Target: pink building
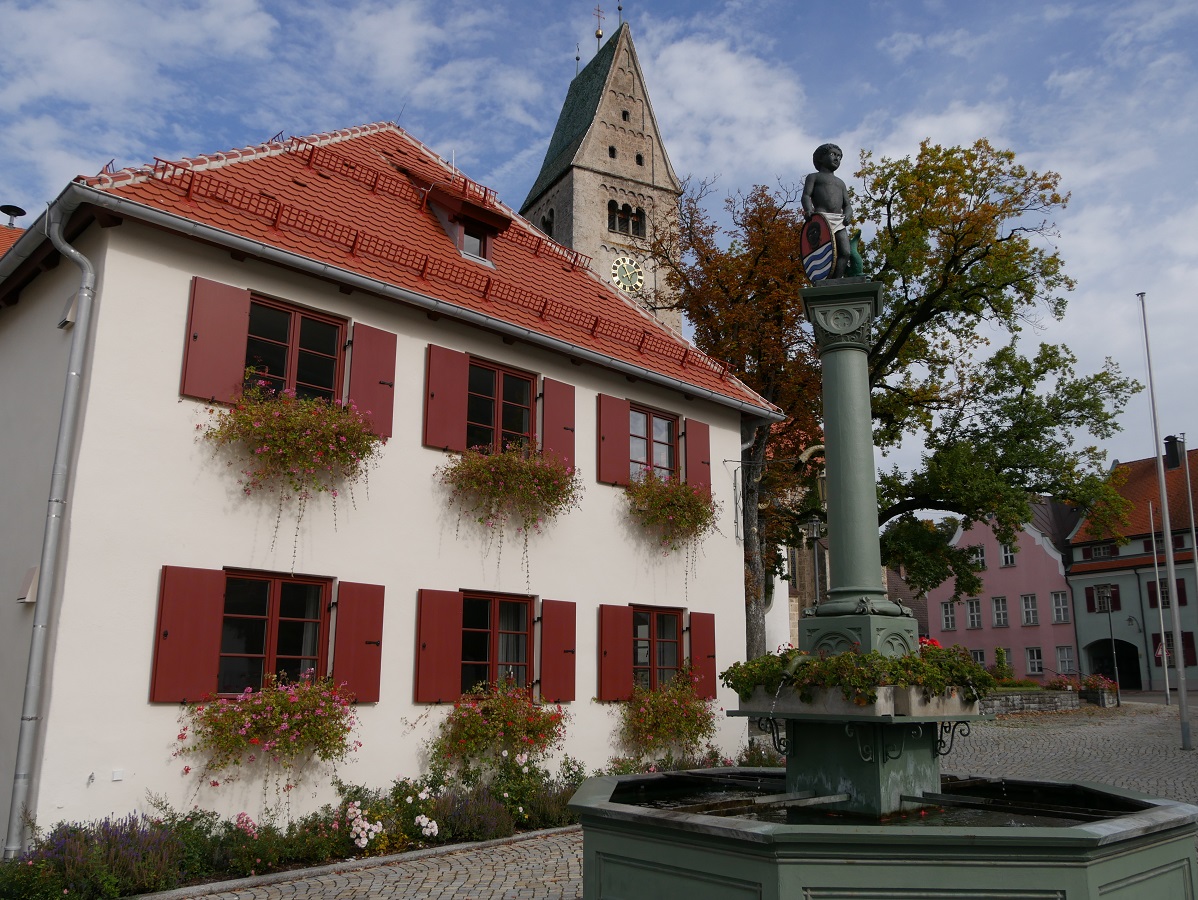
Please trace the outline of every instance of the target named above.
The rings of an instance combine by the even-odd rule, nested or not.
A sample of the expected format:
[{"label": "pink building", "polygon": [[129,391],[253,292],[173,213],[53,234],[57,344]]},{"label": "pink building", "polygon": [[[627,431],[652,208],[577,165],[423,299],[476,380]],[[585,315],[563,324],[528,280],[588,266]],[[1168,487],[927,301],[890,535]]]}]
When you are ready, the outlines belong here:
[{"label": "pink building", "polygon": [[1025,525],[1014,546],[1000,542],[988,525],[978,524],[954,534],[952,544],[971,546],[983,565],[981,594],[952,600],[953,586],[948,581],[928,594],[929,634],[945,645],[959,645],[968,649],[976,661],[987,666],[995,664],[997,648],[1003,648],[1016,677],[1040,679],[1078,671],[1075,630],[1062,550],[1077,517],[1068,507],[1048,500],[1033,505],[1032,522]]}]

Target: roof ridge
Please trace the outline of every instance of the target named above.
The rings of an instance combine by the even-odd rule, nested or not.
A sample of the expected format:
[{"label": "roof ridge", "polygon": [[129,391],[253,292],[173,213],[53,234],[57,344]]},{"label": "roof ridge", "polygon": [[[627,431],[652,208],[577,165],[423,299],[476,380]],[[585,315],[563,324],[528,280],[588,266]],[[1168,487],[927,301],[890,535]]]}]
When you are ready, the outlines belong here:
[{"label": "roof ridge", "polygon": [[163,164],[179,169],[205,171],[233,163],[262,158],[288,152],[294,142],[301,142],[321,147],[353,137],[380,132],[389,128],[400,132],[427,151],[422,143],[412,138],[395,123],[383,121],[300,137],[293,136],[285,140],[266,142],[171,161],[154,156],[155,163],[126,167],[111,173],[102,171],[94,176],[76,176],[73,181],[91,187],[103,189],[143,182],[152,179]]}]

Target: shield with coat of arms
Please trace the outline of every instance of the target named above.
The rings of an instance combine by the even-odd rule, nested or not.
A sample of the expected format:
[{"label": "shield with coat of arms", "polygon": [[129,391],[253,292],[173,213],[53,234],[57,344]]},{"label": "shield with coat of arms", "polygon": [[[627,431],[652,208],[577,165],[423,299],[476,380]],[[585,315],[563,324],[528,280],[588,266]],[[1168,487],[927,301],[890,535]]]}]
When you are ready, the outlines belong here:
[{"label": "shield with coat of arms", "polygon": [[833,272],[837,258],[835,241],[832,230],[825,216],[817,212],[812,214],[803,225],[800,241],[800,248],[804,270],[809,280],[815,282],[825,279]]}]

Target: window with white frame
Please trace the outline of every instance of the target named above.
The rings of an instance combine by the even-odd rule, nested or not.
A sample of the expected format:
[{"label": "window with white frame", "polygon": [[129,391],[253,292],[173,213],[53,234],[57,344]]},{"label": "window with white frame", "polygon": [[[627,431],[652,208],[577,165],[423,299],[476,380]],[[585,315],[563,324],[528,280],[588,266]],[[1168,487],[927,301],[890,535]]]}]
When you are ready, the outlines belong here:
[{"label": "window with white frame", "polygon": [[986,566],[985,549],[984,545],[978,545],[970,548],[970,558],[978,570],[985,570]]},{"label": "window with white frame", "polygon": [[1037,599],[1035,594],[1025,594],[1021,596],[1022,621],[1023,625],[1038,625],[1038,616]]},{"label": "window with white frame", "polygon": [[1012,544],[1004,543],[1000,545],[1001,563],[1003,567],[1015,566],[1015,557],[1016,551]]},{"label": "window with white frame", "polygon": [[980,599],[966,599],[967,623],[968,629],[978,629],[982,627],[982,618],[981,603]]},{"label": "window with white frame", "polygon": [[1111,585],[1106,584],[1094,586],[1095,606],[1096,611],[1100,613],[1111,612]]},{"label": "window with white frame", "polygon": [[1008,627],[1009,623],[1008,615],[1007,600],[1005,596],[992,597],[993,623],[995,627]]},{"label": "window with white frame", "polygon": [[985,649],[976,649],[969,652],[974,662],[979,665],[986,666],[985,655]]},{"label": "window with white frame", "polygon": [[1026,656],[1027,672],[1030,675],[1043,674],[1043,661],[1042,652],[1040,647],[1028,647],[1025,652]]},{"label": "window with white frame", "polygon": [[1058,646],[1056,649],[1056,665],[1058,673],[1063,674],[1071,674],[1075,671],[1074,650],[1073,646]]},{"label": "window with white frame", "polygon": [[942,630],[949,631],[956,629],[955,606],[951,601],[941,602],[942,622]]},{"label": "window with white frame", "polygon": [[1051,593],[1052,610],[1054,623],[1068,623],[1070,620],[1070,605],[1068,591],[1055,591]]}]

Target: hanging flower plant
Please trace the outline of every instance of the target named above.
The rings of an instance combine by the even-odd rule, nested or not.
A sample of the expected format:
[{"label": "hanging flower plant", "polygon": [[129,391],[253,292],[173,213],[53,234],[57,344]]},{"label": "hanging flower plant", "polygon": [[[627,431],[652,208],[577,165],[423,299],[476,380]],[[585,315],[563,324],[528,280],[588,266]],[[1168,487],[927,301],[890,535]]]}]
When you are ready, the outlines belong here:
[{"label": "hanging flower plant", "polygon": [[[316,678],[305,672],[297,682],[286,682],[268,674],[260,691],[250,688],[231,698],[212,696],[202,702],[183,706],[174,756],[197,759],[198,772],[212,787],[234,779],[243,766],[255,764],[278,766],[286,775],[291,786],[299,773],[291,771],[312,759],[336,765],[361,746],[354,735],[356,721],[353,693],[329,680]],[[183,768],[184,775],[192,773],[190,765]]]},{"label": "hanging flower plant", "polygon": [[276,391],[249,368],[241,398],[228,410],[209,410],[214,419],[206,426],[198,425],[203,438],[219,448],[231,448],[243,461],[238,482],[247,496],[265,490],[278,492],[280,517],[284,503],[293,497],[298,503],[297,533],[308,500],[313,494],[328,493],[336,500],[340,489],[351,486],[366,476],[369,462],[376,457],[385,440],[372,431],[368,413],[360,412],[352,400],[348,404],[317,398],[298,398],[293,390]]},{"label": "hanging flower plant", "polygon": [[530,532],[540,533],[543,527],[560,515],[577,506],[583,489],[580,472],[553,455],[544,455],[513,444],[496,454],[473,447],[436,470],[440,482],[451,489],[453,503],[487,529],[495,529],[502,542],[502,532],[507,525],[514,525],[524,542],[523,567],[528,576],[528,536]]},{"label": "hanging flower plant", "polygon": [[664,552],[668,553],[685,547],[694,550],[708,535],[716,530],[721,504],[713,499],[707,490],[683,483],[677,476],[663,478],[646,468],[640,477],[630,483],[626,490],[630,515],[657,538]]}]

